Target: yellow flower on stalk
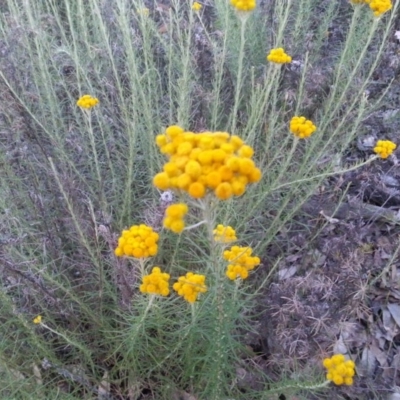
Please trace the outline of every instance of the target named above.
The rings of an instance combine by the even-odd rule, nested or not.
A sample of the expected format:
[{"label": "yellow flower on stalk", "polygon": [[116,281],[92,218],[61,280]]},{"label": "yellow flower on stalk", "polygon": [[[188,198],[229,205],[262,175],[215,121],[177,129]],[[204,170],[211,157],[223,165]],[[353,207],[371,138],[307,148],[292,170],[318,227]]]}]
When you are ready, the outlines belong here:
[{"label": "yellow flower on stalk", "polygon": [[37,316],[33,319],[33,323],[36,324],[40,324],[42,320],[42,317],[43,316],[39,315]]},{"label": "yellow flower on stalk", "polygon": [[178,203],[169,205],[165,212],[165,217],[163,223],[164,227],[171,230],[175,233],[181,233],[185,227],[184,218],[188,211],[188,206],[183,203]]},{"label": "yellow flower on stalk", "polygon": [[323,361],[323,365],[327,370],[326,379],[331,381],[337,385],[353,385],[353,377],[355,374],[355,363],[351,360],[346,360],[344,354],[336,354],[329,358],[325,358]]},{"label": "yellow flower on stalk", "polygon": [[266,57],[268,61],[275,63],[282,64],[287,63],[291,63],[292,59],[292,57],[285,53],[284,49],[282,48],[276,48],[271,50],[268,56]]},{"label": "yellow flower on stalk", "polygon": [[198,295],[207,291],[207,287],[205,284],[205,279],[206,279],[205,275],[195,274],[192,272],[188,272],[185,276],[178,277],[178,281],[174,283],[173,288],[177,293],[190,303],[194,303],[197,299]]},{"label": "yellow flower on stalk", "polygon": [[375,17],[379,17],[380,16],[391,9],[392,8],[392,4],[391,0],[366,0],[366,1],[373,12]]},{"label": "yellow flower on stalk", "polygon": [[256,6],[256,1],[254,0],[230,0],[231,5],[237,9],[238,11],[242,11],[247,12],[252,11]]},{"label": "yellow flower on stalk", "polygon": [[297,137],[303,139],[309,137],[317,128],[313,123],[311,120],[307,120],[305,117],[301,116],[296,116],[291,119],[290,124],[290,131]]},{"label": "yellow flower on stalk", "polygon": [[192,9],[197,12],[200,11],[203,6],[201,5],[203,4],[201,4],[196,1],[195,1],[192,6]]},{"label": "yellow flower on stalk", "polygon": [[85,109],[89,109],[95,106],[99,103],[99,100],[96,98],[89,95],[83,95],[83,96],[79,98],[76,104],[80,107]]},{"label": "yellow flower on stalk", "polygon": [[236,233],[234,229],[230,226],[225,226],[221,224],[220,224],[213,230],[214,238],[215,242],[226,243],[232,242],[237,240]]},{"label": "yellow flower on stalk", "polygon": [[373,151],[377,154],[382,158],[385,159],[389,157],[397,147],[396,144],[391,141],[387,140],[378,140],[375,147],[374,147]]},{"label": "yellow flower on stalk", "polygon": [[137,10],[138,15],[142,15],[144,17],[148,17],[149,15],[149,9],[147,7],[143,7],[143,8]]},{"label": "yellow flower on stalk", "polygon": [[194,199],[204,198],[208,193],[213,193],[220,200],[226,200],[234,196],[240,196],[245,193],[247,184],[258,182],[262,176],[261,170],[257,167],[252,159],[254,152],[252,147],[244,143],[240,137],[224,132],[207,132],[197,133],[184,131],[180,126],[171,126],[166,129],[165,134],[161,134],[156,137],[156,143],[160,150],[169,160],[163,165],[163,171],[155,175],[152,182],[159,190],[174,190],[186,192]]},{"label": "yellow flower on stalk", "polygon": [[118,240],[118,245],[115,251],[115,256],[129,256],[137,258],[145,258],[153,256],[157,254],[158,248],[157,244],[159,237],[158,233],[154,232],[152,228],[143,224],[131,226],[129,230],[124,230]]},{"label": "yellow flower on stalk", "polygon": [[143,283],[141,284],[139,289],[141,293],[155,295],[168,296],[170,292],[169,287],[169,283],[170,275],[167,273],[163,273],[159,267],[153,267],[151,274],[143,276]]},{"label": "yellow flower on stalk", "polygon": [[232,263],[228,265],[226,275],[229,279],[234,280],[239,277],[242,279],[247,279],[249,271],[253,270],[257,266],[259,265],[261,261],[259,257],[252,257],[252,248],[248,247],[232,246],[231,249],[224,251],[223,255],[224,259]]}]

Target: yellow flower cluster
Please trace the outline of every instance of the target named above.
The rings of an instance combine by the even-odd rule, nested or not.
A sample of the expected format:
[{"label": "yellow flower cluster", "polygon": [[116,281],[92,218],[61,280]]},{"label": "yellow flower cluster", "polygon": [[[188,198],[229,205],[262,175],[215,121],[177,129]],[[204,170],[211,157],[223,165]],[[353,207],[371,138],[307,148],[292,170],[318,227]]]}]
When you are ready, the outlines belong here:
[{"label": "yellow flower cluster", "polygon": [[396,144],[391,141],[387,140],[378,140],[373,150],[377,154],[382,158],[385,159],[389,157],[397,147]]},{"label": "yellow flower cluster", "polygon": [[311,120],[307,120],[305,117],[301,116],[295,116],[291,119],[290,124],[290,131],[296,136],[302,139],[309,137],[317,128],[316,127]]},{"label": "yellow flower cluster", "polygon": [[148,8],[146,7],[142,7],[144,8],[137,9],[137,13],[138,15],[142,15],[144,17],[148,17],[150,12]]},{"label": "yellow flower cluster", "polygon": [[287,63],[291,63],[292,59],[292,57],[285,53],[284,49],[282,48],[274,48],[276,49],[272,49],[267,57],[267,60],[274,63],[282,64]]},{"label": "yellow flower cluster", "polygon": [[158,250],[157,242],[159,238],[158,233],[154,232],[152,228],[143,224],[139,225],[134,225],[128,230],[124,230],[118,240],[118,245],[115,251],[115,256],[132,256],[136,258],[144,258],[156,255]]},{"label": "yellow flower cluster", "polygon": [[168,296],[170,291],[169,290],[169,283],[170,275],[166,273],[163,273],[159,267],[153,267],[151,274],[147,275],[143,277],[143,282],[140,286],[140,292],[145,293],[159,295],[164,296]]},{"label": "yellow flower cluster", "polygon": [[216,197],[221,200],[226,200],[233,196],[240,196],[245,192],[247,184],[257,182],[261,179],[262,173],[256,166],[252,158],[254,150],[243,142],[239,137],[225,132],[207,132],[201,133],[185,132],[180,126],[171,126],[166,129],[165,134],[161,134],[156,137],[156,142],[161,152],[169,157],[169,161],[164,164],[163,171],[155,175],[152,183],[160,190],[176,189],[185,191],[192,197],[196,199],[204,197],[209,191],[213,191]]},{"label": "yellow flower cluster", "polygon": [[202,7],[202,4],[201,4],[196,1],[195,1],[192,6],[192,9],[197,12],[198,11],[200,11]]},{"label": "yellow flower cluster", "polygon": [[355,374],[355,365],[353,361],[349,360],[346,361],[344,355],[340,354],[336,354],[329,358],[325,358],[322,363],[327,370],[326,378],[331,381],[332,381],[337,385],[353,385],[353,377]]},{"label": "yellow flower cluster", "polygon": [[391,0],[349,0],[354,4],[360,4],[364,3],[369,5],[374,14],[374,16],[378,17],[380,16],[391,9],[392,9],[392,4]]},{"label": "yellow flower cluster", "polygon": [[229,243],[237,240],[236,233],[234,229],[230,226],[225,226],[221,224],[219,224],[213,231],[214,236],[214,240],[217,242],[224,243]]},{"label": "yellow flower cluster", "polygon": [[165,217],[163,223],[165,227],[171,230],[176,233],[181,233],[185,226],[184,217],[188,211],[188,206],[183,203],[176,203],[178,204],[173,204],[167,207],[165,214]]},{"label": "yellow flower cluster", "polygon": [[234,246],[229,250],[224,251],[223,255],[225,260],[226,260],[232,263],[228,265],[226,275],[229,279],[234,280],[238,277],[246,279],[250,270],[253,270],[256,266],[260,264],[260,257],[251,257],[252,251],[251,247],[244,247]]},{"label": "yellow flower cluster", "polygon": [[179,296],[181,296],[190,303],[194,303],[197,299],[198,295],[207,291],[207,286],[205,286],[205,275],[195,274],[193,272],[189,272],[184,276],[179,277],[177,282],[173,284],[173,289],[177,292]]},{"label": "yellow flower cluster", "polygon": [[37,316],[33,319],[33,323],[36,324],[40,324],[42,321],[42,317],[43,316],[39,315]]},{"label": "yellow flower cluster", "polygon": [[80,107],[82,108],[89,109],[97,105],[99,101],[98,99],[93,97],[89,95],[85,95],[78,99],[78,100],[76,104]]},{"label": "yellow flower cluster", "polygon": [[391,9],[392,5],[391,0],[368,0],[366,1],[376,17],[380,16]]},{"label": "yellow flower cluster", "polygon": [[254,0],[230,0],[231,5],[240,11],[246,11],[244,12],[251,11],[256,7],[256,1]]}]

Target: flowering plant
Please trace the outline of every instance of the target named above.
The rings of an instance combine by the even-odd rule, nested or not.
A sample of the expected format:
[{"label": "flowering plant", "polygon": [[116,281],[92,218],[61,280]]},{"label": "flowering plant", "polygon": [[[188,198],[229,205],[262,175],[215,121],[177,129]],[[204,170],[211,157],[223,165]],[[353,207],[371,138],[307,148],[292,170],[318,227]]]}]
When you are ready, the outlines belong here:
[{"label": "flowering plant", "polygon": [[78,99],[76,104],[80,107],[84,109],[90,109],[97,105],[99,102],[100,101],[96,98],[89,95],[84,95]]},{"label": "flowering plant", "polygon": [[267,56],[267,60],[274,63],[282,64],[287,63],[291,63],[292,59],[292,57],[285,53],[284,49],[282,48],[276,48],[271,50],[269,54]]},{"label": "flowering plant", "polygon": [[344,355],[340,354],[336,354],[329,358],[325,358],[322,363],[327,370],[326,379],[333,382],[337,385],[353,385],[353,377],[355,373],[355,365],[353,361],[345,359]]},{"label": "flowering plant", "polygon": [[158,248],[157,244],[159,237],[158,233],[154,232],[152,228],[143,224],[139,225],[134,225],[128,230],[124,230],[118,240],[118,245],[115,251],[115,256],[129,256],[137,258],[145,258],[157,255]]},{"label": "flowering plant", "polygon": [[256,1],[254,0],[230,0],[231,5],[237,9],[238,11],[245,12],[253,11],[256,6]]},{"label": "flowering plant", "polygon": [[164,296],[169,296],[169,283],[170,275],[166,273],[162,273],[160,267],[153,267],[151,274],[143,276],[143,282],[140,286],[140,292],[145,293]]},{"label": "flowering plant", "polygon": [[302,139],[306,138],[310,136],[314,133],[317,128],[316,127],[311,120],[307,120],[305,117],[301,116],[295,116],[291,119],[290,124],[290,131],[297,137]]},{"label": "flowering plant", "polygon": [[387,140],[378,140],[373,150],[377,154],[382,158],[385,159],[389,157],[397,147],[396,144],[391,141]]},{"label": "flowering plant", "polygon": [[214,238],[215,242],[226,243],[232,242],[237,240],[236,233],[234,229],[230,226],[224,226],[220,224],[213,230]]},{"label": "flowering plant", "polygon": [[177,282],[173,284],[173,289],[188,302],[193,303],[196,301],[199,294],[207,292],[207,287],[205,284],[205,279],[206,279],[205,275],[197,274],[189,272],[184,276],[179,277]]},{"label": "flowering plant", "polygon": [[159,190],[172,190],[188,193],[193,199],[201,199],[211,192],[220,200],[226,200],[234,196],[241,196],[245,191],[248,184],[258,182],[262,175],[261,170],[257,168],[252,158],[254,151],[251,146],[246,145],[238,136],[223,132],[205,132],[201,133],[185,132],[180,126],[169,126],[165,133],[157,136],[156,142],[161,152],[169,158],[168,162],[164,164],[163,171],[155,175],[152,182]]}]

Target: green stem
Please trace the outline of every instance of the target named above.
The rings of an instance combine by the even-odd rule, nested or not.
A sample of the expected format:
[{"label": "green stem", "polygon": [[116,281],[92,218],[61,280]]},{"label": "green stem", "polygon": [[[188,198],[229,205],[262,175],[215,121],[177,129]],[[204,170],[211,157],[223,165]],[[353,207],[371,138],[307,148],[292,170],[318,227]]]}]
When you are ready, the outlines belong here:
[{"label": "green stem", "polygon": [[[270,388],[266,394],[268,396],[272,393],[284,391],[290,389],[297,389],[314,390],[321,389],[327,386],[332,382],[328,380],[324,381],[325,382],[314,384],[310,384],[310,385],[298,383],[294,384],[291,384],[283,386],[278,386],[275,388]],[[263,399],[268,399],[271,397],[263,397]]]},{"label": "green stem", "polygon": [[240,17],[241,25],[241,30],[240,45],[238,65],[238,71],[237,78],[235,96],[232,116],[231,135],[234,131],[236,126],[237,113],[239,105],[241,90],[242,84],[243,62],[244,55],[245,37],[245,28],[247,19],[249,15],[245,15]]},{"label": "green stem", "polygon": [[303,183],[309,181],[311,181],[315,179],[342,174],[355,170],[372,162],[376,160],[380,156],[375,156],[360,164],[357,164],[347,169],[341,170],[342,171],[337,171],[329,172],[302,179],[289,182],[283,184],[275,187],[271,189],[271,192],[277,190],[281,189],[285,187],[290,186],[294,184]]},{"label": "green stem", "polygon": [[293,140],[291,149],[288,155],[284,155],[286,159],[284,165],[280,167],[280,171],[275,181],[280,182],[283,177],[283,176],[287,174],[287,170],[289,166],[289,164],[293,163],[294,158],[293,157],[295,151],[297,147],[299,141],[299,137],[294,137],[294,140]]},{"label": "green stem", "polygon": [[84,113],[87,118],[88,129],[89,133],[89,137],[92,151],[94,159],[97,177],[99,185],[100,196],[101,204],[102,206],[106,204],[104,202],[103,187],[103,179],[102,179],[98,156],[95,144],[95,140],[93,128],[92,124],[91,111],[92,110],[83,110]]},{"label": "green stem", "polygon": [[89,359],[91,359],[91,355],[85,347],[74,341],[69,338],[63,334],[51,328],[47,325],[43,323],[40,323],[40,327],[41,326],[45,328],[51,332],[62,338],[69,344],[74,347],[75,347],[82,351],[88,358]]}]

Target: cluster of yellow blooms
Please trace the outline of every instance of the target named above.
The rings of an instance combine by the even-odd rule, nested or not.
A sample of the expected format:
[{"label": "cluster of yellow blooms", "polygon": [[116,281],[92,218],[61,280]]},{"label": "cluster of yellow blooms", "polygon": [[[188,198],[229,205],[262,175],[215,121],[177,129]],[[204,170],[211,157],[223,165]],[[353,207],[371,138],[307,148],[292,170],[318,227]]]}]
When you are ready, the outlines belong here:
[{"label": "cluster of yellow blooms", "polygon": [[251,257],[252,251],[251,247],[244,247],[234,246],[229,250],[224,251],[223,255],[225,259],[232,263],[228,265],[226,275],[229,279],[234,280],[238,277],[246,279],[250,270],[253,270],[256,266],[260,264],[260,257]]},{"label": "cluster of yellow blooms", "polygon": [[275,63],[282,64],[287,63],[291,63],[292,59],[292,57],[285,53],[284,49],[282,48],[276,48],[271,50],[268,56],[266,57],[268,61]]},{"label": "cluster of yellow blooms", "polygon": [[323,365],[327,370],[326,378],[331,381],[332,381],[337,385],[353,385],[353,377],[355,374],[355,363],[351,360],[346,360],[343,354],[336,354],[329,358],[325,358],[323,361]]},{"label": "cluster of yellow blooms", "polygon": [[33,319],[33,323],[36,324],[40,324],[42,321],[42,317],[43,316],[39,315],[37,316]]},{"label": "cluster of yellow blooms", "polygon": [[163,223],[164,227],[169,229],[176,233],[181,233],[185,226],[184,217],[188,211],[188,206],[183,203],[176,203],[178,204],[173,204],[167,207],[165,214],[165,217]]},{"label": "cluster of yellow blooms", "polygon": [[396,144],[391,141],[387,140],[378,140],[375,147],[373,148],[374,152],[378,154],[381,158],[385,159],[389,157],[397,147]]},{"label": "cluster of yellow blooms", "polygon": [[231,5],[240,11],[246,11],[244,12],[251,11],[256,7],[256,1],[254,0],[230,0]]},{"label": "cluster of yellow blooms", "polygon": [[214,240],[217,242],[224,243],[229,243],[237,240],[236,233],[234,229],[230,226],[225,226],[221,224],[219,224],[213,231],[214,236]]},{"label": "cluster of yellow blooms", "polygon": [[144,8],[137,9],[137,13],[138,15],[142,15],[144,17],[148,17],[150,12],[150,10],[146,7],[142,7]]},{"label": "cluster of yellow blooms", "polygon": [[195,1],[192,6],[192,9],[197,12],[198,11],[200,11],[202,7],[202,4],[201,4],[196,1]]},{"label": "cluster of yellow blooms", "polygon": [[143,224],[139,225],[134,225],[128,230],[123,230],[118,242],[118,246],[115,250],[115,256],[132,256],[136,258],[145,258],[156,255],[158,250],[157,242],[159,238],[158,233],[154,232],[152,228]]},{"label": "cluster of yellow blooms", "polygon": [[378,17],[380,16],[391,9],[392,9],[392,4],[391,0],[351,0],[352,3],[356,4],[360,4],[364,3],[369,5],[374,14],[374,16]]},{"label": "cluster of yellow blooms", "polygon": [[197,299],[198,295],[207,291],[207,286],[205,286],[205,275],[195,274],[193,272],[189,272],[184,276],[179,277],[177,282],[173,284],[173,289],[177,292],[179,296],[181,296],[190,303],[194,303]]},{"label": "cluster of yellow blooms", "polygon": [[307,120],[305,117],[301,116],[296,116],[291,119],[290,124],[290,130],[293,134],[299,138],[303,139],[308,137],[317,129],[316,127],[311,120]]},{"label": "cluster of yellow blooms", "polygon": [[161,134],[156,137],[156,142],[161,152],[169,157],[169,161],[163,165],[163,171],[154,176],[153,183],[158,189],[163,190],[173,189],[185,191],[192,197],[196,199],[203,198],[209,191],[213,191],[216,197],[221,200],[226,200],[233,196],[240,196],[245,192],[247,184],[258,182],[261,178],[262,174],[260,169],[256,167],[252,158],[254,150],[243,142],[239,137],[225,132],[207,132],[201,133],[185,132],[180,126],[171,126],[166,129],[165,134]]},{"label": "cluster of yellow blooms", "polygon": [[80,107],[82,108],[89,109],[97,105],[99,101],[98,99],[93,97],[89,95],[85,95],[78,99],[78,100],[76,104]]},{"label": "cluster of yellow blooms", "polygon": [[391,0],[370,0],[366,2],[370,5],[369,6],[374,14],[374,16],[378,17],[388,11],[392,8],[392,5]]},{"label": "cluster of yellow blooms", "polygon": [[153,267],[151,274],[147,275],[143,277],[143,282],[139,288],[142,293],[154,294],[155,295],[168,296],[170,291],[169,290],[169,283],[170,275],[166,273],[163,273],[159,267]]}]

